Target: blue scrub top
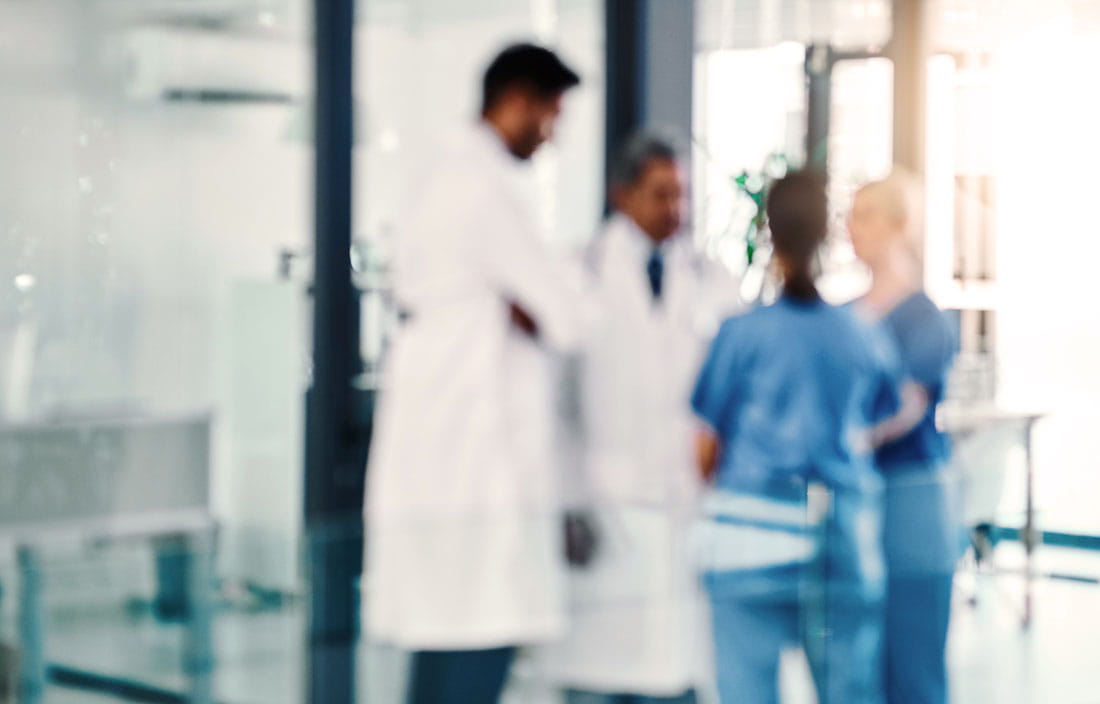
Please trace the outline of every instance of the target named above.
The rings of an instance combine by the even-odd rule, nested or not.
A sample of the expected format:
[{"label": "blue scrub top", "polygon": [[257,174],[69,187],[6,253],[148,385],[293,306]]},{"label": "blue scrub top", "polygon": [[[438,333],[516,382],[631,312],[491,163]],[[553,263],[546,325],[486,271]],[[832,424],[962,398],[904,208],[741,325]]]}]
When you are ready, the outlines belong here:
[{"label": "blue scrub top", "polygon": [[882,336],[858,321],[852,311],[816,300],[803,302],[783,295],[776,303],[724,321],[697,381],[692,398],[693,410],[721,437],[722,450],[715,482],[719,488],[769,494],[769,486],[786,481],[819,479],[832,488],[860,489],[875,473],[871,450],[863,446],[863,430],[898,411],[896,363],[892,358],[892,348]]},{"label": "blue scrub top", "polygon": [[923,292],[917,292],[902,301],[881,320],[880,326],[895,348],[895,357],[899,360],[901,376],[922,386],[929,397],[929,407],[919,423],[906,435],[882,446],[876,453],[876,460],[883,471],[888,472],[893,468],[918,462],[932,464],[946,460],[950,453],[950,446],[946,437],[937,430],[935,422],[936,407],[943,399],[948,373],[957,352],[957,341],[945,316]]}]

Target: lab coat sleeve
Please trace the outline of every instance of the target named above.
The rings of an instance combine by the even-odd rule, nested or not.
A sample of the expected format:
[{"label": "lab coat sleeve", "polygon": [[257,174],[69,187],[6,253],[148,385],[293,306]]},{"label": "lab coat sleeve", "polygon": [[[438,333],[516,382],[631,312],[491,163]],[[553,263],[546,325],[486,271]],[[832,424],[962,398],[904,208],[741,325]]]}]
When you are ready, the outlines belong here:
[{"label": "lab coat sleeve", "polygon": [[486,218],[477,238],[475,256],[489,278],[506,299],[518,303],[537,323],[540,339],[551,348],[561,352],[576,351],[593,323],[593,314],[585,305],[585,283],[581,268],[549,247],[542,239],[532,220],[522,208],[497,194],[497,203],[488,202],[485,211],[492,213],[492,217]]}]

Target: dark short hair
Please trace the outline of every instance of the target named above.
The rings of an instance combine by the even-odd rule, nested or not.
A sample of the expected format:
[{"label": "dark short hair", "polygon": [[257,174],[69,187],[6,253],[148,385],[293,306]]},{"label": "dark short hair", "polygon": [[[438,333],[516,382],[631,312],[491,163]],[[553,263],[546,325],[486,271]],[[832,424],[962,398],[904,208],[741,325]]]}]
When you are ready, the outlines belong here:
[{"label": "dark short hair", "polygon": [[808,260],[824,240],[828,227],[827,201],[824,177],[820,173],[812,171],[797,171],[788,174],[774,182],[770,187],[767,199],[766,210],[772,243],[775,250],[797,260]]},{"label": "dark short hair", "polygon": [[828,228],[828,203],[824,173],[806,170],[790,173],[774,182],[769,189],[767,198],[766,211],[773,250],[797,269],[789,273],[784,283],[784,291],[798,299],[810,299],[818,296],[814,281],[813,267],[815,255],[825,239]]},{"label": "dark short hair", "polygon": [[580,77],[553,52],[543,47],[527,43],[510,45],[499,53],[486,70],[483,79],[482,112],[491,109],[507,90],[518,85],[527,85],[541,96],[549,98],[558,95],[580,83]]},{"label": "dark short hair", "polygon": [[654,160],[675,162],[679,160],[681,152],[677,141],[673,136],[655,131],[640,131],[632,134],[620,146],[611,165],[609,176],[609,185],[613,187],[631,186],[637,184],[648,165]]}]

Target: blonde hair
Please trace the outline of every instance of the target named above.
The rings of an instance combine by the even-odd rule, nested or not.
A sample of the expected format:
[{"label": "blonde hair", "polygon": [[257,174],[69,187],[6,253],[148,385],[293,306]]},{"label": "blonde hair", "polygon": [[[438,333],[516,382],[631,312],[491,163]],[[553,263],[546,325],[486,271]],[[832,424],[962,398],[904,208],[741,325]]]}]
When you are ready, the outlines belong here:
[{"label": "blonde hair", "polygon": [[908,249],[917,257],[922,250],[924,209],[923,204],[923,191],[917,178],[910,172],[896,168],[887,178],[867,183],[858,190],[856,195],[864,194],[873,200],[874,205],[896,224],[905,241]]}]

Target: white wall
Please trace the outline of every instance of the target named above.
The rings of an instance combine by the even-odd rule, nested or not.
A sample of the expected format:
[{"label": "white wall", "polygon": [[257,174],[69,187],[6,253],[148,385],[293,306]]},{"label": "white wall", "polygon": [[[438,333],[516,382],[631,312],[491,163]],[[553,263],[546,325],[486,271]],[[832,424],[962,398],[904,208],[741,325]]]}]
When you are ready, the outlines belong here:
[{"label": "white wall", "polygon": [[1008,37],[1002,47],[995,97],[995,154],[999,307],[997,332],[1000,388],[1004,404],[1051,412],[1035,434],[1041,526],[1045,528],[1100,533],[1094,498],[1100,495],[1100,437],[1095,428],[1100,395],[1100,308],[1095,304],[1093,290],[1100,261],[1100,216],[1097,211],[1095,165],[1100,162],[1100,103],[1092,73],[1100,63],[1100,35],[1076,33],[1067,16],[1053,13]]}]

